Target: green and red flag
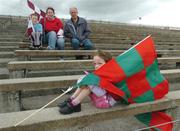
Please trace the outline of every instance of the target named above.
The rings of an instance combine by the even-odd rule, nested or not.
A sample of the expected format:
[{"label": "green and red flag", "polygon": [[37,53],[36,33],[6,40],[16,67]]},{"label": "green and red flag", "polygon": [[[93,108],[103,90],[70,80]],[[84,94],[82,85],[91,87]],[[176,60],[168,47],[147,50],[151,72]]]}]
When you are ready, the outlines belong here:
[{"label": "green and red flag", "polygon": [[[157,55],[155,48],[154,43],[150,35],[143,40],[122,54],[111,60],[98,69],[84,77],[81,82],[76,85],[79,87],[86,85],[95,85],[100,87],[104,89],[110,93],[123,98],[128,104],[136,103],[140,103],[152,101],[159,99],[163,97],[168,93],[169,89],[168,81],[161,74],[158,66]],[[161,112],[155,112],[151,113],[148,113],[135,116],[148,126],[152,126],[163,123],[172,121],[171,117]],[[172,124],[166,124],[166,125],[154,128],[154,130],[161,131],[171,131],[173,126]]]}]

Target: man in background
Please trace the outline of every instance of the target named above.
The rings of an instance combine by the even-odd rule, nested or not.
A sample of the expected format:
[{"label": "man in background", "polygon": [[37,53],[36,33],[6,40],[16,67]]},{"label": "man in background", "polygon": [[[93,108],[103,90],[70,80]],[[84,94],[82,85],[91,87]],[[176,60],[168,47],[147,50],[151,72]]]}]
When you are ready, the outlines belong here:
[{"label": "man in background", "polygon": [[[84,47],[85,50],[89,50],[93,49],[93,47],[92,42],[88,38],[91,32],[88,25],[87,21],[85,19],[78,16],[78,9],[75,7],[71,7],[69,11],[70,15],[71,15],[71,19],[66,22],[64,28],[64,36],[71,39],[70,40],[72,46],[74,50],[78,50],[80,46],[81,47]],[[76,59],[82,59],[82,56],[76,56]]]}]

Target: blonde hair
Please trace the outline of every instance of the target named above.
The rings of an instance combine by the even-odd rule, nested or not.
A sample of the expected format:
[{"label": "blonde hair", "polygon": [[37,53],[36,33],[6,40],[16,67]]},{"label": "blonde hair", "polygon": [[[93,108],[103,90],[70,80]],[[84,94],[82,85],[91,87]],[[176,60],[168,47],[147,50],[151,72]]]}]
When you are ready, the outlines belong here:
[{"label": "blonde hair", "polygon": [[112,57],[111,53],[100,50],[96,51],[98,52],[95,52],[94,56],[98,56],[104,60],[106,62],[110,61],[112,58]]}]

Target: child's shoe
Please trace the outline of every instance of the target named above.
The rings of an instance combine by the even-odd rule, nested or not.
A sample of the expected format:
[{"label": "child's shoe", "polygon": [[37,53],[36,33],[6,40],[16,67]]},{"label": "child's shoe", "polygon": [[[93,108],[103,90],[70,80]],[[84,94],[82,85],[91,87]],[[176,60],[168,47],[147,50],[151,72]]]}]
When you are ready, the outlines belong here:
[{"label": "child's shoe", "polygon": [[36,48],[33,46],[29,46],[30,51],[31,50],[34,50]]},{"label": "child's shoe", "polygon": [[81,104],[75,105],[74,105],[70,102],[68,102],[67,105],[59,110],[60,113],[66,115],[67,114],[71,114],[75,112],[80,112],[81,110]]},{"label": "child's shoe", "polygon": [[67,105],[68,101],[70,103],[72,100],[69,98],[67,99],[63,102],[58,104],[58,107],[63,108]]},{"label": "child's shoe", "polygon": [[39,46],[39,50],[43,50],[43,47],[41,46]]}]

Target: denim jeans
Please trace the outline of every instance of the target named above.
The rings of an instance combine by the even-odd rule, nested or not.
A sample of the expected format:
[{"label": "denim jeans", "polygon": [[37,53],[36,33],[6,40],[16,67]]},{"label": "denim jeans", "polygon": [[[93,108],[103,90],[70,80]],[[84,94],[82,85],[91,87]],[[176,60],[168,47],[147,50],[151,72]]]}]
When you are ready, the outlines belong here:
[{"label": "denim jeans", "polygon": [[82,46],[83,44],[85,50],[89,50],[93,49],[93,47],[92,42],[88,39],[84,39],[81,43],[79,40],[75,38],[72,38],[71,40],[71,44],[74,50],[78,50],[80,46],[80,45],[82,42]]},{"label": "denim jeans", "polygon": [[59,50],[64,50],[64,44],[65,46],[64,42],[64,38],[63,37],[59,37],[58,39],[56,32],[54,31],[50,31],[52,32],[48,32],[45,37],[45,40],[47,44],[48,42],[49,49],[53,49],[57,48]]}]

